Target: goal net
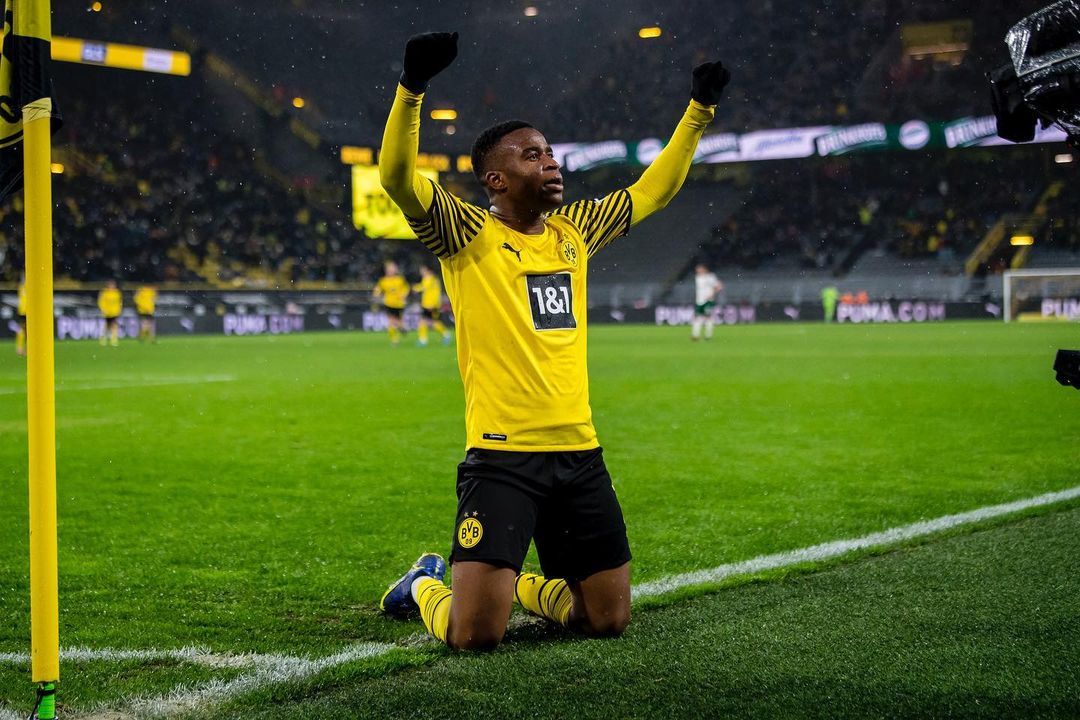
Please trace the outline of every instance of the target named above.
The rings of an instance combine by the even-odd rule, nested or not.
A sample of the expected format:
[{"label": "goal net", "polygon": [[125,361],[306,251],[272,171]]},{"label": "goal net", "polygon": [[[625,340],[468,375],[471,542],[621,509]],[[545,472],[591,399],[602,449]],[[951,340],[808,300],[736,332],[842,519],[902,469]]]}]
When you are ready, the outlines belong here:
[{"label": "goal net", "polygon": [[1055,268],[1051,269],[1030,269],[1006,271],[1003,275],[1003,316],[1005,321],[1080,321],[1080,268]]}]

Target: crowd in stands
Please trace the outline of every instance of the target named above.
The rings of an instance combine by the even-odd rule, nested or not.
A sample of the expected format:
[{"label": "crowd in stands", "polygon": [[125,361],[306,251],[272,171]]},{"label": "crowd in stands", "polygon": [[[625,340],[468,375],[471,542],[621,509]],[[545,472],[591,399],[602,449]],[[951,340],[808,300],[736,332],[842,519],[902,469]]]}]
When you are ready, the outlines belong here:
[{"label": "crowd in stands", "polygon": [[[1003,0],[941,4],[932,1],[842,0],[781,6],[778,0],[734,6],[695,0],[665,14],[662,36],[648,41],[623,32],[598,36],[587,72],[558,70],[562,90],[547,106],[547,117],[531,118],[555,140],[638,138],[667,135],[687,99],[689,66],[719,54],[734,74],[716,128],[726,130],[923,117],[950,117],[979,109],[968,103],[976,72],[980,98],[985,98],[980,64],[1000,42],[1000,30],[1037,5],[1005,8]],[[344,198],[327,206],[275,176],[270,163],[261,161],[257,143],[222,131],[200,111],[197,98],[160,95],[151,99],[104,84],[89,83],[62,101],[67,122],[53,143],[68,168],[55,179],[54,251],[57,276],[79,281],[119,280],[286,284],[304,281],[371,282],[379,276],[381,261],[395,254],[409,272],[426,259],[403,245],[379,245],[352,226]],[[890,153],[799,162],[752,163],[739,208],[717,226],[702,255],[712,265],[754,269],[776,266],[846,272],[871,248],[903,259],[938,258],[944,272],[958,272],[964,258],[1004,212],[1026,212],[1047,183],[1025,155],[1002,149],[899,157]],[[957,9],[976,23],[972,48],[959,65],[914,65],[886,45],[904,22],[953,19]],[[0,282],[16,280],[23,266],[21,197],[0,204]],[[495,72],[489,77],[469,77],[459,91],[496,115],[510,116],[522,89]],[[873,98],[872,112],[859,103],[872,67],[896,80],[898,68],[936,73],[932,93],[914,91],[921,80],[888,81]],[[1075,248],[1077,209],[1064,192],[1053,207],[1068,215],[1051,224],[1054,239]],[[723,46],[708,52],[690,41],[702,26],[723,28]],[[473,202],[483,202],[471,176],[448,176],[443,181]],[[379,122],[385,118],[388,92],[356,92]],[[464,152],[472,138],[465,119],[456,145]],[[649,72],[648,84],[638,88],[640,73]]]},{"label": "crowd in stands", "polygon": [[[118,280],[167,282],[172,281],[227,283],[238,277],[277,284],[301,281],[369,281],[376,277],[381,256],[378,246],[351,226],[347,210],[322,210],[299,191],[283,185],[261,168],[252,149],[238,140],[203,127],[196,112],[162,113],[149,118],[134,107],[137,99],[93,105],[71,97],[64,110],[67,121],[54,140],[57,157],[67,160],[65,170],[54,182],[54,266],[57,277],[80,281]],[[0,281],[15,281],[23,266],[22,197],[17,195],[0,207]]]},{"label": "crowd in stands", "polygon": [[[1005,59],[1004,32],[1014,22],[1045,4],[1044,0],[826,0],[807,4],[775,0],[738,4],[688,0],[666,7],[638,0],[621,3],[619,13],[580,8],[588,23],[573,24],[570,8],[544,9],[531,21],[504,7],[495,13],[484,0],[473,0],[427,10],[426,29],[446,24],[462,31],[461,71],[430,88],[429,102],[448,102],[459,109],[455,135],[446,134],[446,124],[424,123],[421,141],[432,150],[466,152],[471,141],[487,124],[526,114],[557,143],[666,136],[688,99],[688,70],[698,62],[719,58],[732,69],[732,79],[716,127],[739,132],[768,128],[881,121],[940,120],[990,113],[985,71]],[[412,17],[407,5],[380,8],[386,31],[358,45],[358,28],[378,19],[359,11],[353,20],[317,6],[294,17],[296,37],[313,37],[335,53],[322,55],[321,72],[299,68],[294,55],[280,52],[281,43],[273,33],[246,33],[244,14],[219,19],[208,14],[191,31],[254,75],[262,68],[319,103],[335,131],[341,130],[351,144],[377,145]],[[968,51],[949,56],[916,58],[903,51],[899,36],[907,23],[970,20],[974,31]],[[247,52],[213,45],[214,24],[243,37]],[[637,31],[650,17],[660,25],[663,34],[653,39],[638,38]],[[342,74],[331,69],[353,57],[371,72]],[[580,29],[597,26],[583,47]]]},{"label": "crowd in stands", "polygon": [[[714,228],[712,240],[703,248],[703,259],[712,266],[753,270],[782,269],[827,270],[838,275],[848,272],[863,254],[873,250],[899,260],[937,259],[942,273],[959,273],[967,257],[1002,215],[1027,213],[1049,183],[1042,160],[1035,153],[1001,148],[926,159],[881,155],[830,159],[802,164],[772,164],[754,168],[745,189],[744,202],[730,218]],[[1058,219],[1066,227],[1072,227],[1073,220]],[[1057,210],[1070,212],[1063,200]]]},{"label": "crowd in stands", "polygon": [[[732,69],[733,79],[720,110],[718,126],[737,132],[767,128],[872,122],[903,122],[910,119],[945,120],[991,113],[985,71],[1007,59],[1003,36],[1009,25],[1045,4],[1039,0],[940,3],[930,0],[902,3],[885,0],[831,0],[821,3],[782,3],[777,0],[723,7],[711,2],[683,3],[665,24],[663,37],[645,41],[626,33],[599,47],[589,66],[597,68],[580,74],[563,101],[552,106],[551,128],[569,128],[582,135],[574,140],[627,139],[667,135],[673,111],[685,102],[686,88],[676,71],[713,57],[699,49],[688,57],[684,49],[703,27],[721,27],[716,53]],[[905,24],[970,19],[974,34],[966,52],[935,57],[915,57],[904,52],[899,38]],[[629,75],[636,69],[649,74],[648,90],[638,93]],[[611,97],[617,102],[602,104],[603,112],[581,113],[591,99]]]},{"label": "crowd in stands", "polygon": [[1049,247],[1074,253],[1080,254],[1080,197],[1073,191],[1071,184],[1065,183],[1058,188],[1058,192],[1052,194],[1047,200],[1047,215],[1049,219],[1042,237],[1037,241]]}]

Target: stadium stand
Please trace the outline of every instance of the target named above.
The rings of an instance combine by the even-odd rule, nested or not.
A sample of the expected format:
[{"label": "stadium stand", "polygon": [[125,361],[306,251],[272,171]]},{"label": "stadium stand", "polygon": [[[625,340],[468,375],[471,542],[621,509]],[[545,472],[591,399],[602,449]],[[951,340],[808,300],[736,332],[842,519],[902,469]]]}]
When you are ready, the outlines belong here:
[{"label": "stadium stand", "polygon": [[[146,88],[119,77],[116,85],[89,84],[78,93],[66,96],[64,111],[68,121],[54,141],[59,159],[65,160],[65,172],[56,178],[54,223],[54,261],[58,277],[78,281],[122,280],[143,281],[174,281],[271,286],[303,281],[371,280],[380,257],[376,247],[350,226],[344,212],[327,213],[300,191],[281,182],[257,152],[233,136],[208,129],[198,113],[198,103],[177,93],[176,80],[167,88],[156,88],[152,98],[172,111],[149,118],[143,110]],[[0,278],[14,280],[23,264],[21,205],[17,197],[3,208],[5,232],[0,240]],[[76,69],[76,74],[103,70]],[[113,94],[118,85],[128,91]]]},{"label": "stadium stand", "polygon": [[[341,142],[377,146],[400,55],[400,38],[354,38],[370,9],[342,10],[338,3],[311,0],[275,10],[241,2],[236,13],[190,13],[181,27],[162,20],[155,3],[125,5],[114,15],[79,17],[88,34],[191,50],[196,58],[192,77],[154,79],[97,68],[58,64],[57,85],[67,123],[53,143],[66,172],[56,178],[55,249],[58,278],[78,283],[112,279],[264,287],[371,284],[383,258],[396,257],[409,273],[428,258],[415,245],[372,241],[350,223],[346,168],[334,156]],[[553,142],[665,137],[686,101],[686,69],[703,56],[695,29],[709,23],[735,76],[715,130],[734,131],[825,123],[945,119],[988,112],[983,72],[1002,52],[1001,36],[1012,19],[1040,3],[962,2],[839,0],[778,10],[775,1],[730,8],[696,0],[672,12],[632,1],[600,38],[558,31],[578,13],[606,14],[603,8],[544,8],[549,64],[536,68],[524,58],[503,58],[498,48],[530,41],[537,31],[515,8],[492,10],[478,1],[431,11],[430,24],[461,27],[465,36],[480,38],[492,23],[501,29],[500,43],[471,41],[447,82],[429,100],[461,108],[455,131],[429,120],[422,127],[424,147],[466,153],[474,133],[492,121],[522,114],[547,132]],[[598,259],[594,301],[639,302],[674,292],[696,260],[769,289],[747,287],[746,295],[801,296],[837,278],[907,277],[954,297],[973,291],[961,275],[984,276],[1021,262],[1078,266],[1078,206],[1066,193],[1051,191],[1075,166],[1055,166],[1051,149],[994,148],[897,156],[889,153],[749,164],[723,174],[699,168],[660,226],[645,225]],[[920,58],[903,49],[903,30],[913,22],[971,21],[972,34],[964,52]],[[0,207],[0,282],[14,283],[23,264],[21,205],[17,196]],[[602,171],[573,174],[568,199],[595,196],[629,179]],[[282,50],[275,34],[246,32],[254,12],[267,22],[289,21],[295,43]],[[315,142],[284,144],[300,114],[291,109],[292,96],[310,100],[303,114]],[[473,202],[483,202],[471,176],[448,174],[442,181]],[[1039,233],[1035,248],[1018,256],[1005,234],[1021,229]],[[635,29],[657,21],[664,29],[661,37],[643,42]],[[343,61],[365,69],[351,75],[317,70]],[[648,93],[635,90],[638,72],[649,72]],[[537,91],[524,99],[518,89],[523,80]],[[397,8],[381,8],[391,26]]]}]

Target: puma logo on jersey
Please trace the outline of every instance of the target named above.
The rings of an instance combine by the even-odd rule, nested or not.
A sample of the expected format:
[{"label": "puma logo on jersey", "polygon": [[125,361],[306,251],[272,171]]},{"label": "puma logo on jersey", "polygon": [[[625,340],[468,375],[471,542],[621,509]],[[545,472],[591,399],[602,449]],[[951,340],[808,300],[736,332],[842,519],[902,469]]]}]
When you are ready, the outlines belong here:
[{"label": "puma logo on jersey", "polygon": [[520,263],[521,261],[521,251],[514,248],[508,243],[503,243],[500,249],[504,249],[508,250],[516,255]]}]

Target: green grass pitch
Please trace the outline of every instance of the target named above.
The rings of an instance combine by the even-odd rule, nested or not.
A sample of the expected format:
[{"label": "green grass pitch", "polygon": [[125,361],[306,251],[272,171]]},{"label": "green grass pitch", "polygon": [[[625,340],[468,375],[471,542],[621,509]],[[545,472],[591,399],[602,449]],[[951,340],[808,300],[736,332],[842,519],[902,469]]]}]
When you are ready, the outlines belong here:
[{"label": "green grass pitch", "polygon": [[[400,644],[400,651],[345,663],[300,681],[232,693],[192,708],[191,717],[491,717],[880,716],[1074,716],[1080,713],[1079,512],[1077,501],[845,561],[728,583],[718,592],[689,591],[639,607],[628,635],[617,641],[580,641],[531,621],[517,621],[502,649],[490,655],[460,656],[419,640],[420,624],[391,622],[376,612],[380,593],[422,550],[448,551],[453,528],[455,467],[463,455],[463,395],[452,348],[389,347],[384,336],[339,333],[247,338],[164,338],[158,345],[67,343],[56,346],[61,638],[63,647],[173,650],[194,645],[226,657],[255,653],[323,658],[365,641]],[[590,333],[593,417],[627,518],[638,583],[1080,485],[1080,394],[1053,381],[1054,350],[1080,347],[1078,326],[972,323],[898,326],[763,325],[720,328],[712,342],[693,344],[686,329],[597,326]],[[1,659],[29,651],[25,369],[8,342],[0,350],[0,718],[24,716],[33,697],[28,662]],[[242,670],[157,659],[64,661],[59,698],[70,717],[133,707],[134,700],[235,679]]]}]

